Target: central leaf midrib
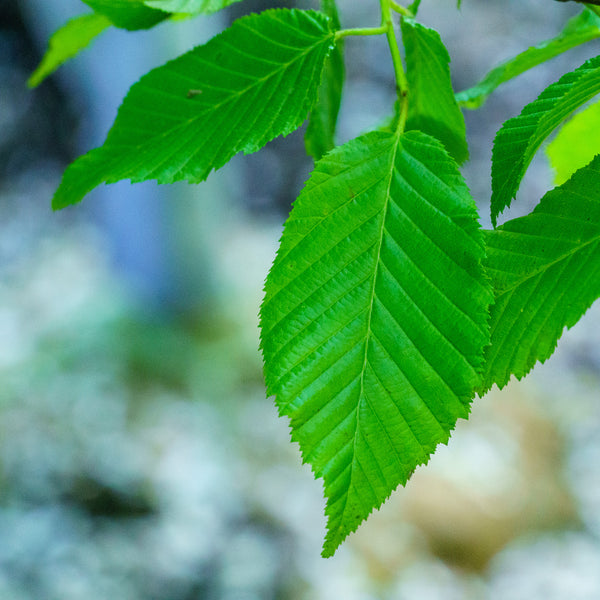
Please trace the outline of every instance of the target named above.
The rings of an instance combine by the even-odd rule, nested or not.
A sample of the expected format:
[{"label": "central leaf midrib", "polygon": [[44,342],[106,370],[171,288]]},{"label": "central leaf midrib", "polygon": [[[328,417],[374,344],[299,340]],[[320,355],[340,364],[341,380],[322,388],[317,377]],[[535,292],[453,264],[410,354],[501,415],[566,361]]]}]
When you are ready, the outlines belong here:
[{"label": "central leaf midrib", "polygon": [[382,212],[380,231],[377,246],[377,254],[374,263],[373,281],[369,298],[366,333],[364,342],[365,346],[363,365],[361,370],[358,400],[356,410],[356,429],[354,434],[350,478],[348,484],[348,490],[345,496],[339,524],[338,531],[343,528],[344,517],[347,505],[349,494],[352,487],[355,468],[357,461],[357,445],[360,428],[360,409],[363,398],[366,400],[366,396],[364,392],[364,379],[368,362],[369,341],[372,335],[371,326],[375,297],[375,290],[385,229],[385,223],[390,202],[390,192],[392,183],[397,152],[400,145],[400,135],[397,135],[395,142],[389,167],[389,178],[386,190],[385,200]]}]

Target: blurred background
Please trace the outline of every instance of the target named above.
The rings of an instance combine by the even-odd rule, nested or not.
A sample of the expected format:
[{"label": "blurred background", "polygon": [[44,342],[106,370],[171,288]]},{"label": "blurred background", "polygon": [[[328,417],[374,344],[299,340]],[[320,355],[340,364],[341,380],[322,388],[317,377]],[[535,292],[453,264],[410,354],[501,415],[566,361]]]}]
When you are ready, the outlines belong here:
[{"label": "blurred background", "polygon": [[[284,219],[312,167],[303,150],[303,131],[275,140],[254,156],[238,157],[200,186],[119,183],[97,189],[78,206],[53,214],[49,202],[67,163],[102,142],[126,91],[144,72],[208,39],[246,11],[276,6],[316,7],[316,2],[269,2],[246,0],[210,17],[161,25],[148,32],[107,31],[89,49],[32,92],[25,82],[43,54],[49,34],[69,18],[88,10],[79,0],[0,0],[0,600],[437,600],[586,600],[600,598],[600,306],[596,303],[577,326],[565,335],[554,357],[523,381],[475,401],[469,422],[460,421],[451,441],[348,540],[331,560],[319,558],[324,530],[322,487],[301,459],[263,386],[257,327],[262,285],[275,252]],[[496,63],[556,34],[579,6],[547,0],[463,0],[460,12],[454,0],[423,0],[419,18],[440,32],[451,53],[455,88],[470,87]],[[487,226],[491,145],[496,129],[550,83],[600,50],[595,41],[501,87],[481,110],[466,115],[472,158],[463,170]],[[347,80],[338,141],[343,142],[379,124],[390,112],[395,91],[384,39],[366,38],[347,40]],[[526,213],[552,184],[544,155],[535,159],[511,215]],[[378,2],[339,0],[343,27],[378,25]]]}]

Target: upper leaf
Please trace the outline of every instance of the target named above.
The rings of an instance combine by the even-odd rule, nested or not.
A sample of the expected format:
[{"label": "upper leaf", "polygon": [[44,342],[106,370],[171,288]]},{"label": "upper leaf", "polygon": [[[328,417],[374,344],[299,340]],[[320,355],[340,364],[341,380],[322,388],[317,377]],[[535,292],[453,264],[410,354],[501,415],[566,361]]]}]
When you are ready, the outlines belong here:
[{"label": "upper leaf", "polygon": [[[324,67],[321,85],[318,94],[318,100],[311,112],[305,136],[305,144],[307,153],[317,160],[334,147],[334,140],[345,74],[344,61],[344,46],[343,41],[339,40],[329,56]],[[330,18],[334,29],[340,29],[339,17],[335,0],[323,0],[322,5],[323,12]]]},{"label": "upper leaf", "polygon": [[552,354],[564,328],[573,326],[600,294],[600,156],[581,170],[562,186],[547,193],[531,215],[509,221],[494,231],[486,232],[487,252],[487,270],[493,280],[495,291],[495,303],[491,311],[491,345],[486,351],[486,365],[483,382],[483,390],[487,390],[495,383],[500,387],[505,386],[512,373],[519,379],[529,372],[537,361],[543,362]]},{"label": "upper leaf", "polygon": [[182,180],[197,182],[204,180],[212,170],[220,168],[237,152],[253,153],[278,135],[285,135],[299,127],[314,104],[323,64],[332,46],[334,34],[325,15],[312,11],[275,9],[242,18],[209,42],[150,72],[130,89],[103,146],[76,160],[66,171],[53,200],[53,208],[60,208],[79,201],[99,183],[130,179],[134,182],[151,179],[166,183]]},{"label": "upper leaf", "polygon": [[588,107],[565,123],[556,136],[547,146],[546,151],[555,174],[555,182],[558,186],[568,180],[575,171],[588,164],[600,151],[600,102],[596,102]]},{"label": "upper leaf", "polygon": [[90,13],[71,19],[51,36],[48,49],[39,65],[29,78],[28,83],[29,87],[36,87],[64,63],[90,44],[92,40],[111,25],[111,21],[104,15],[95,13]]},{"label": "upper leaf", "polygon": [[290,416],[293,439],[300,444],[304,459],[324,482],[328,521],[323,556],[331,556],[340,543],[430,456],[440,442],[446,443],[458,417],[467,417],[474,388],[479,385],[484,346],[488,343],[487,309],[493,295],[480,265],[485,254],[475,206],[457,167],[438,141],[423,133],[414,130],[401,135],[375,131],[335,149],[320,160],[286,223],[277,257],[267,279],[261,314],[261,341],[268,392],[274,395],[281,415]]},{"label": "upper leaf", "polygon": [[458,93],[456,97],[460,105],[466,108],[475,109],[483,105],[489,95],[500,85],[535,67],[563,53],[572,48],[600,37],[600,17],[588,9],[584,9],[582,13],[568,21],[564,29],[556,37],[529,48],[515,57],[504,62],[492,70],[478,83],[473,87]]},{"label": "upper leaf", "polygon": [[144,0],[144,4],[150,7],[172,13],[199,14],[208,14],[216,12],[230,5],[240,1],[241,0]]},{"label": "upper leaf", "polygon": [[459,164],[465,161],[469,155],[466,137],[464,118],[454,95],[449,67],[450,57],[438,33],[419,24],[412,19],[402,18],[402,34],[406,55],[407,77],[410,91],[409,106],[406,128],[420,130],[440,140]]},{"label": "upper leaf", "polygon": [[495,137],[492,158],[492,188],[491,211],[492,223],[496,224],[498,214],[509,206],[516,194],[525,171],[539,147],[552,131],[571,113],[600,92],[600,56],[588,61],[574,71],[566,74],[557,82],[551,85],[533,102],[525,106],[520,115],[505,122]]},{"label": "upper leaf", "polygon": [[143,0],[82,0],[96,12],[105,15],[117,27],[129,30],[135,30],[151,28],[169,16],[162,11],[155,10],[144,5]]}]

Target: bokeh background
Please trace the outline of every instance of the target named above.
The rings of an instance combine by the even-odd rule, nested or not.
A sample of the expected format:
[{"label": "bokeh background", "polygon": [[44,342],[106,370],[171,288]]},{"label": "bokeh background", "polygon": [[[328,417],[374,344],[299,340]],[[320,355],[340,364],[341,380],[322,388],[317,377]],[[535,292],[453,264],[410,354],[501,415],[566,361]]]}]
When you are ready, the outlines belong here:
[{"label": "bokeh background", "polygon": [[[475,401],[469,422],[461,421],[450,442],[347,541],[332,560],[319,558],[324,526],[322,489],[289,440],[288,426],[265,396],[258,348],[257,315],[263,282],[274,255],[284,218],[312,168],[303,151],[303,131],[272,142],[254,156],[238,157],[200,186],[120,183],[95,190],[78,206],[53,214],[49,202],[66,164],[80,153],[101,143],[129,86],[149,69],[208,39],[246,11],[293,3],[246,0],[214,16],[159,26],[148,32],[107,31],[86,51],[33,92],[25,82],[42,55],[49,34],[69,18],[87,9],[79,0],[0,0],[0,600],[459,600],[588,600],[600,598],[600,306],[596,303],[577,326],[565,335],[554,357],[524,380]],[[421,21],[439,30],[450,50],[456,89],[468,87],[499,61],[557,33],[578,6],[549,0],[463,0],[460,12],[454,0],[422,0]],[[466,114],[472,158],[463,170],[487,225],[491,144],[496,129],[562,73],[600,51],[596,41],[502,86],[479,112]],[[395,93],[384,39],[348,39],[346,97],[340,114],[340,143],[380,123],[389,114]],[[526,213],[552,183],[543,153],[533,162],[512,215]],[[344,27],[378,25],[378,3],[374,0],[339,0]]]}]

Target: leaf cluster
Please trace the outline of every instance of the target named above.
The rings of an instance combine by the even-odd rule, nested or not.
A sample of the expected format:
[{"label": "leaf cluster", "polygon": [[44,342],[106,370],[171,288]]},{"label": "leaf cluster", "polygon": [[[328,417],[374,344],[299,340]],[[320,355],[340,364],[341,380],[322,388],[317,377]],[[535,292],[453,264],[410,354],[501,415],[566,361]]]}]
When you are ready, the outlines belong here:
[{"label": "leaf cluster", "polygon": [[[554,38],[533,46],[491,70],[477,85],[456,94],[452,86],[449,55],[439,34],[418,21],[419,0],[406,7],[392,0],[380,0],[381,26],[342,30],[335,0],[323,0],[320,10],[275,9],[243,17],[207,43],[146,74],[131,87],[103,144],[69,165],[52,202],[57,209],[79,202],[95,186],[125,179],[200,182],[239,152],[254,153],[275,137],[295,131],[307,118],[306,147],[316,166],[286,221],[277,255],[266,282],[260,322],[266,384],[281,414],[287,416],[304,460],[324,482],[328,523],[323,554],[329,557],[350,533],[449,438],[458,418],[467,418],[474,396],[523,376],[551,355],[565,327],[573,326],[600,294],[600,119],[597,104],[567,120],[600,92],[600,56],[593,56],[579,68],[562,76],[500,128],[493,147],[491,217],[494,224],[515,197],[531,159],[555,130],[564,127],[547,150],[558,173],[558,185],[541,199],[532,213],[488,231],[480,227],[477,209],[459,167],[469,156],[463,109],[477,109],[498,86],[569,49],[600,37],[599,9],[588,5]],[[391,124],[339,146],[335,141],[337,117],[344,88],[344,44],[351,35],[386,35],[389,44],[398,93]],[[94,11],[69,22],[51,38],[47,55],[29,82],[35,86],[110,25],[131,30],[152,27],[181,13],[192,16],[218,11],[238,0],[83,0]],[[404,58],[397,42],[398,18]]]}]

